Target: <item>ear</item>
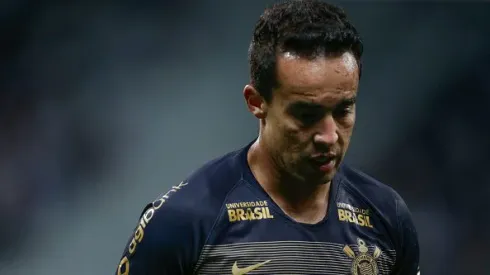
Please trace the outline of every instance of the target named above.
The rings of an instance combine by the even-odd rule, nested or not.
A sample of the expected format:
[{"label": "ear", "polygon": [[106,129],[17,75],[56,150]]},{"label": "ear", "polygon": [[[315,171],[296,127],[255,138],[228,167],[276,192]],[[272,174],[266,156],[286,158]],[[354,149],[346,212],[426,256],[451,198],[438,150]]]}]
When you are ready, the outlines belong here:
[{"label": "ear", "polygon": [[249,110],[253,115],[259,119],[263,119],[266,117],[267,111],[267,104],[263,97],[260,94],[252,85],[247,85],[244,87],[243,94],[245,99]]}]

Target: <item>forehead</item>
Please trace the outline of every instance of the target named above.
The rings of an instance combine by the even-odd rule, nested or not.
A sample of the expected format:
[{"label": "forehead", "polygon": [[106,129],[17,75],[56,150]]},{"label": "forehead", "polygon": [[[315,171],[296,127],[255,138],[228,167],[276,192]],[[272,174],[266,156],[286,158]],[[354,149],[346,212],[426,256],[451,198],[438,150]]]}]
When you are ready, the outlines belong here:
[{"label": "forehead", "polygon": [[274,95],[284,99],[293,100],[300,99],[318,102],[319,103],[347,97],[353,97],[357,92],[359,80],[358,75],[359,71],[356,59],[352,54],[347,52],[341,55],[335,56],[319,56],[312,59],[304,58],[287,52],[278,55],[277,62],[277,78],[279,86]]}]

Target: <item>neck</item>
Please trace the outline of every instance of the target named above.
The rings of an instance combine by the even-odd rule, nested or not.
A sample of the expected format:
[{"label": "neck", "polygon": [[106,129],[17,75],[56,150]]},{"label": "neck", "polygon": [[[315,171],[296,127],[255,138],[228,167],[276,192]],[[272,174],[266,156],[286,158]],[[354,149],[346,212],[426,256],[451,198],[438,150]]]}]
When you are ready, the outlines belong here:
[{"label": "neck", "polygon": [[261,141],[260,136],[251,147],[248,153],[247,159],[252,172],[259,183],[272,199],[285,213],[298,222],[309,223],[316,223],[320,221],[325,217],[327,210],[330,187],[330,182],[325,184],[312,184],[306,180],[293,177],[277,165]]}]

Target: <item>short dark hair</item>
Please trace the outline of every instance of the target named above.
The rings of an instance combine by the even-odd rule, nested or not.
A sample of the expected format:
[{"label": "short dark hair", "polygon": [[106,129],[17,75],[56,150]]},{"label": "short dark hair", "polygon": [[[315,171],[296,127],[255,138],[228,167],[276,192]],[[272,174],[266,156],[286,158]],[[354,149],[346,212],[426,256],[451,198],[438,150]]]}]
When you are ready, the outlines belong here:
[{"label": "short dark hair", "polygon": [[278,52],[292,52],[303,57],[313,58],[322,54],[333,55],[351,52],[356,59],[359,66],[359,76],[361,72],[361,58],[363,50],[363,43],[357,30],[347,19],[345,12],[339,7],[328,3],[312,0],[293,0],[275,4],[265,10],[256,24],[249,50],[249,59],[251,83],[268,102],[272,97],[272,90],[277,87],[276,66],[276,56]]}]

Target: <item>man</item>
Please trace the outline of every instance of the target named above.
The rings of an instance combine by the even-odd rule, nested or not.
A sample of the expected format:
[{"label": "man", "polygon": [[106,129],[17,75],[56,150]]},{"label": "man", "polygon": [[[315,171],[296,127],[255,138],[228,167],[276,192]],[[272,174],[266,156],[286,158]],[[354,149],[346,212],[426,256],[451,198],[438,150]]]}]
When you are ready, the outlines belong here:
[{"label": "man", "polygon": [[406,204],[395,191],[372,178],[342,163],[354,127],[356,98],[361,70],[362,43],[358,33],[341,9],[326,3],[314,1],[290,1],[267,8],[256,25],[249,51],[252,82],[244,87],[243,93],[248,109],[259,121],[260,131],[257,139],[241,149],[209,162],[146,207],[127,244],[116,274],[134,275],[223,274],[241,275],[246,274],[393,274],[414,275],[418,273],[419,250],[416,231]]}]

